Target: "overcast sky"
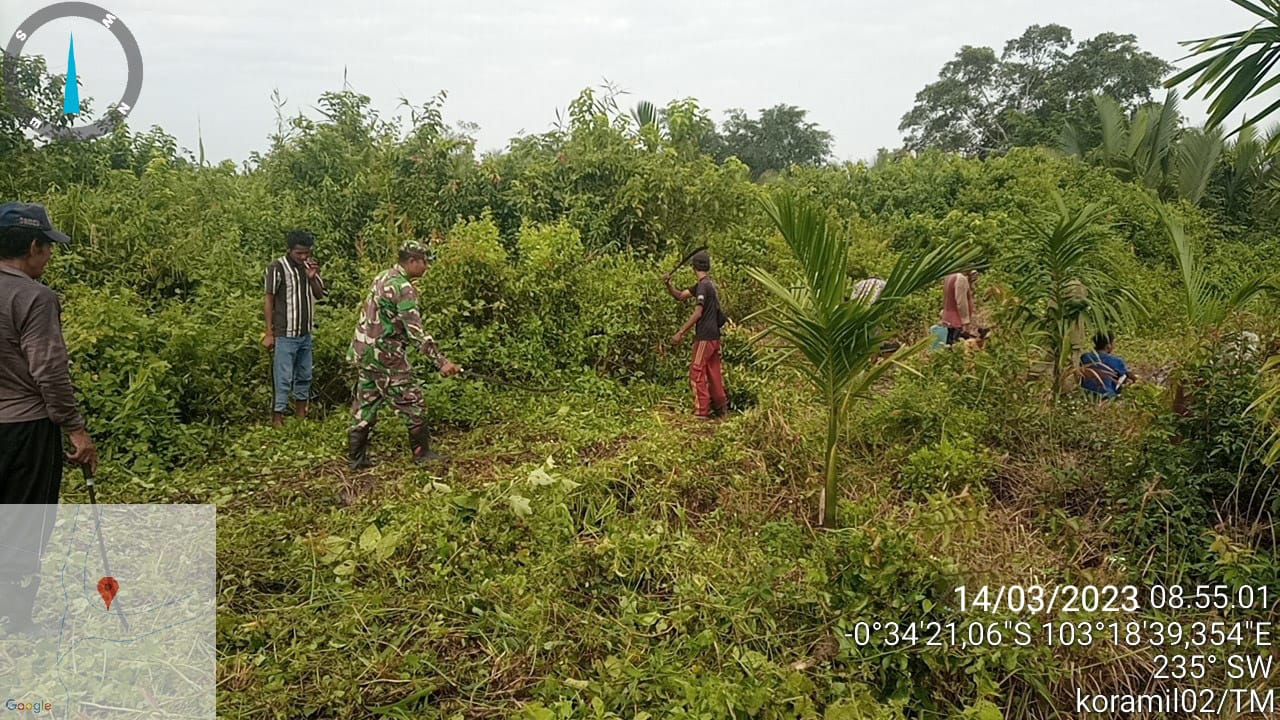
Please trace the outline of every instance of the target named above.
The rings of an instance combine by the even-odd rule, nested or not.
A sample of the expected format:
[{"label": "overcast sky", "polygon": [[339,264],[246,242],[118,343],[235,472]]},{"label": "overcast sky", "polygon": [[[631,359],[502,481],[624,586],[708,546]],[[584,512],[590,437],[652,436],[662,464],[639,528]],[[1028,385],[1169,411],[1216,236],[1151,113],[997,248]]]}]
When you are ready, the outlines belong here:
[{"label": "overcast sky", "polygon": [[[1227,0],[1078,0],[1073,4],[1026,0],[908,0],[882,1],[650,0],[638,3],[609,0],[473,0],[447,3],[430,0],[255,2],[249,0],[100,0],[100,4],[123,20],[136,37],[145,61],[145,81],[130,126],[160,125],[186,147],[195,147],[199,121],[208,158],[244,160],[252,150],[263,150],[276,121],[270,95],[276,87],[288,102],[286,115],[310,111],[321,92],[341,89],[345,66],[351,87],[369,96],[384,115],[394,115],[401,96],[420,104],[442,89],[448,92],[445,120],[476,122],[481,150],[501,148],[514,134],[543,132],[581,89],[607,80],[630,92],[626,104],[694,96],[719,123],[726,108],[757,109],[779,103],[797,104],[834,135],[837,157],[856,160],[873,157],[877,148],[899,146],[898,122],[916,95],[964,43],[997,49],[1032,24],[1058,23],[1073,29],[1077,41],[1107,30],[1136,34],[1142,47],[1172,62],[1185,55],[1178,42],[1248,27],[1256,18]],[[82,94],[94,97],[99,108],[116,100],[125,85],[124,57],[107,31],[83,19],[48,23],[29,40],[25,53],[45,55],[53,72],[66,72],[67,34],[74,34]],[[2,0],[0,32],[9,37],[25,17],[49,2]],[[1186,103],[1183,111],[1197,124],[1204,119],[1204,104]]]}]

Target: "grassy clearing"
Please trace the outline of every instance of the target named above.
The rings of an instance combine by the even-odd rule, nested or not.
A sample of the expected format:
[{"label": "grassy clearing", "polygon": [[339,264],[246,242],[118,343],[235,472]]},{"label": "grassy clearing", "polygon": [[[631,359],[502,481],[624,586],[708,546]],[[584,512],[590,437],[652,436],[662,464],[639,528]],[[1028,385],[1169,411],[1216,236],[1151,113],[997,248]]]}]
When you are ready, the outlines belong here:
[{"label": "grassy clearing", "polygon": [[[954,585],[1040,581],[1121,582],[1130,570],[1107,562],[1117,544],[1102,511],[1069,482],[1089,461],[1049,449],[1071,444],[1055,437],[1024,445],[1026,455],[998,454],[971,477],[932,476],[932,487],[908,486],[924,445],[886,447],[851,430],[846,452],[844,530],[812,530],[821,456],[821,409],[797,401],[799,389],[784,382],[770,386],[758,406],[719,424],[692,419],[678,391],[639,385],[602,394],[501,398],[501,420],[442,432],[438,442],[455,460],[442,474],[411,466],[400,424],[388,416],[375,435],[375,469],[351,473],[342,461],[345,419],[341,414],[276,430],[254,426],[232,442],[226,460],[185,471],[153,489],[132,482],[110,491],[134,500],[218,503],[219,708],[226,717],[640,717],[832,717],[861,704],[890,718],[907,706],[927,717],[998,706],[1010,717],[1050,717],[1078,681],[1101,689],[1145,686],[1145,656],[1101,646],[1064,651],[1040,647],[933,651],[858,647],[843,635],[855,620],[963,620],[951,608]],[[900,382],[859,415],[876,423],[883,402],[905,423],[928,419],[903,400]],[[1120,428],[1133,419],[1086,405],[1082,419]]]}]

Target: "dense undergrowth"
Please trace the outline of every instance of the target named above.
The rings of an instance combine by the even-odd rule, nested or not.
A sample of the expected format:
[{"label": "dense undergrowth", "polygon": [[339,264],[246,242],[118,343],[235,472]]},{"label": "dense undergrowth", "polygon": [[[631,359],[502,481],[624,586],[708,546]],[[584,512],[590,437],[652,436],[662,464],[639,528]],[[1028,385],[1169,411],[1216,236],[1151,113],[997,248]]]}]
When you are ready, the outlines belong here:
[{"label": "dense undergrowth", "polygon": [[[797,379],[753,338],[764,298],[746,275],[752,266],[786,277],[796,269],[759,207],[764,191],[737,161],[718,164],[690,144],[602,113],[589,93],[572,104],[568,126],[483,157],[428,104],[407,128],[380,120],[357,93],[326,94],[322,119],[284,119],[270,151],[239,168],[183,160],[163,133],[118,133],[95,143],[14,150],[0,185],[6,195],[44,203],[76,241],[47,278],[63,294],[66,334],[90,429],[104,446],[102,498],[115,502],[211,502],[218,505],[219,709],[226,717],[825,718],[1052,717],[1078,685],[1102,692],[1152,687],[1149,653],[1114,647],[862,648],[845,635],[857,621],[961,620],[952,591],[958,583],[1219,583],[1280,588],[1274,531],[1275,473],[1263,463],[1264,422],[1248,411],[1275,330],[1274,305],[1262,300],[1203,338],[1179,321],[1177,275],[1147,191],[1079,161],[1028,147],[985,161],[931,153],[881,164],[799,169],[770,181],[822,205],[853,242],[851,274],[884,273],[900,254],[961,240],[983,248],[990,263],[980,298],[997,330],[986,350],[921,354],[854,406],[841,446],[842,528],[813,529],[824,417]],[[1151,313],[1120,330],[1121,352],[1150,382],[1105,405],[1071,394],[1055,400],[1037,368],[1043,354],[1008,324],[1015,221],[1052,205],[1055,192],[1072,208],[1099,201],[1107,213],[1100,243],[1113,275],[1136,291]],[[427,384],[429,413],[455,463],[438,477],[408,465],[402,428],[388,416],[374,436],[378,468],[352,474],[342,459],[351,374],[341,363],[362,292],[404,238],[441,234],[440,260],[419,283],[429,327],[455,361],[500,377],[563,388],[545,396],[450,379]],[[332,296],[320,307],[316,350],[318,419],[265,428],[270,366],[260,346],[260,274],[291,226],[311,228]],[[667,299],[658,278],[688,247],[709,244],[731,325],[725,343],[727,381],[737,413],[718,425],[689,419],[684,351],[663,347],[685,311]],[[1276,257],[1275,225],[1263,209],[1247,228],[1186,204],[1171,208],[1204,246],[1209,282],[1222,287]],[[918,339],[938,315],[939,290],[909,299],[893,322],[902,339]],[[1241,329],[1264,336],[1257,353],[1223,349]],[[85,499],[73,480],[64,499]]]}]

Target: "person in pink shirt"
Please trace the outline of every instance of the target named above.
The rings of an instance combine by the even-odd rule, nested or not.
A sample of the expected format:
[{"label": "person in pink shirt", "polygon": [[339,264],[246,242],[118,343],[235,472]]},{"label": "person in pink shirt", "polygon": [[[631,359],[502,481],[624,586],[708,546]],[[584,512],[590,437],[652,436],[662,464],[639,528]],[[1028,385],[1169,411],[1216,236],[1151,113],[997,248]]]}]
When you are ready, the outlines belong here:
[{"label": "person in pink shirt", "polygon": [[976,336],[976,306],[974,289],[980,271],[972,270],[966,273],[954,273],[947,276],[944,280],[943,307],[941,318],[942,324],[947,330],[946,345],[952,345],[962,338]]}]

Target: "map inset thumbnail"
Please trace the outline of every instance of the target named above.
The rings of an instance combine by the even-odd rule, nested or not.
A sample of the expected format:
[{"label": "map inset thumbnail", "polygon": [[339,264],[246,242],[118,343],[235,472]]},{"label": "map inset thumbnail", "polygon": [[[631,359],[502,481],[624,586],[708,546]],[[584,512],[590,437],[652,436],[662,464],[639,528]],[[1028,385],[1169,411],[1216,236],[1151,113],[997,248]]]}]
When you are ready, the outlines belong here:
[{"label": "map inset thumbnail", "polygon": [[[39,566],[39,585],[34,595],[33,627],[23,632],[0,629],[0,707],[38,713],[38,717],[68,718],[99,717],[215,718],[215,644],[216,618],[215,513],[212,505],[99,505],[24,506],[0,505],[0,571],[12,579],[15,568],[34,568],[41,530],[52,528]],[[119,586],[108,611],[98,583],[110,575]],[[27,571],[15,594],[31,590],[32,575]],[[0,598],[0,604],[13,605],[13,598]]]}]

